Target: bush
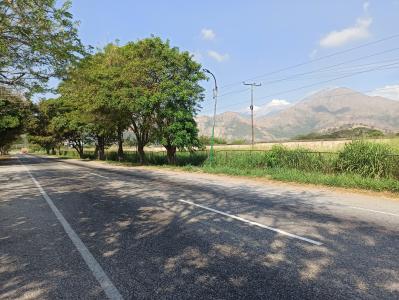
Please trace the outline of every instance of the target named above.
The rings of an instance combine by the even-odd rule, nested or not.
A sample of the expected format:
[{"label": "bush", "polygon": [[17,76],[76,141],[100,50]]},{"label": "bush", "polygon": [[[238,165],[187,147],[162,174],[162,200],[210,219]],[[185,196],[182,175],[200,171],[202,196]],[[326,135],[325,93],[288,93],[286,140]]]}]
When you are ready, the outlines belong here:
[{"label": "bush", "polygon": [[337,164],[338,171],[348,173],[358,174],[364,177],[380,178],[385,177],[392,177],[394,174],[397,167],[394,157],[390,154],[394,151],[389,146],[382,144],[363,141],[356,141],[345,145],[344,149],[339,154]]},{"label": "bush", "polygon": [[232,140],[230,144],[233,145],[244,145],[249,143],[244,139],[234,139],[236,140]]},{"label": "bush", "polygon": [[268,166],[273,167],[293,169],[309,171],[323,170],[325,166],[325,161],[322,155],[318,155],[318,153],[314,153],[307,149],[298,148],[296,149],[288,149],[280,145],[281,146],[273,146],[272,150],[269,153],[269,157]]},{"label": "bush", "polygon": [[305,171],[319,171],[327,173],[331,173],[334,171],[336,162],[336,155],[325,154],[312,152],[309,150],[300,148],[296,149],[289,149],[281,145],[274,146],[270,151],[216,151],[214,166],[219,166],[234,167],[242,169],[255,168],[282,168],[295,169]]},{"label": "bush", "polygon": [[[210,145],[211,143],[211,137],[205,136],[201,136],[200,135],[199,140],[202,146],[203,145]],[[225,139],[218,137],[214,137],[214,144],[218,145],[222,145],[227,144],[227,141]]]},{"label": "bush", "polygon": [[[207,158],[208,154],[207,151],[195,151],[191,152],[187,151],[178,151],[176,154],[176,165],[181,166],[190,165],[195,166],[199,166],[203,164]],[[164,165],[168,164],[166,153],[165,151],[153,152],[149,151],[145,153],[147,163],[151,165]],[[139,157],[136,151],[124,151],[124,161],[135,163],[139,163]],[[106,160],[113,161],[118,161],[118,156],[116,151],[106,151]]]},{"label": "bush", "polygon": [[[267,161],[266,157],[268,152],[262,151],[225,151],[221,150],[215,152],[215,157],[213,165],[215,166],[219,166],[234,167],[242,169],[253,168],[262,168],[267,166]],[[206,160],[206,165],[210,165],[210,160]]]}]

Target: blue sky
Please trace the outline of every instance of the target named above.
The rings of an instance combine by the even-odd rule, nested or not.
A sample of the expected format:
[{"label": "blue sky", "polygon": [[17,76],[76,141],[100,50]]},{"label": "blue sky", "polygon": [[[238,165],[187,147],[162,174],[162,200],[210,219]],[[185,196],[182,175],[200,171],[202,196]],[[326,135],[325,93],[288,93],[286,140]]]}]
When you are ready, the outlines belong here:
[{"label": "blue sky", "polygon": [[[89,0],[74,0],[72,7],[74,18],[80,21],[79,33],[83,42],[96,47],[101,47],[116,40],[121,44],[154,35],[170,40],[172,45],[191,52],[202,65],[216,74],[220,88],[219,111],[244,111],[249,104],[250,93],[241,83],[242,81],[286,67],[311,60],[316,60],[300,67],[287,70],[264,77],[258,77],[255,81],[264,84],[255,90],[255,105],[264,109],[271,106],[283,106],[299,100],[308,94],[320,89],[342,86],[371,93],[384,95],[399,100],[399,63],[399,48],[399,37],[394,38],[321,60],[324,56],[379,40],[399,33],[399,0],[358,1],[354,0],[316,1],[182,1],[172,0],[167,1]],[[202,83],[207,91],[202,113],[207,114],[211,113],[212,103],[211,95],[212,81]],[[320,72],[292,78],[293,75],[310,72],[338,64],[337,69],[326,69]],[[354,76],[350,76],[356,72],[365,72]],[[347,76],[338,80],[332,80],[342,76]]]}]

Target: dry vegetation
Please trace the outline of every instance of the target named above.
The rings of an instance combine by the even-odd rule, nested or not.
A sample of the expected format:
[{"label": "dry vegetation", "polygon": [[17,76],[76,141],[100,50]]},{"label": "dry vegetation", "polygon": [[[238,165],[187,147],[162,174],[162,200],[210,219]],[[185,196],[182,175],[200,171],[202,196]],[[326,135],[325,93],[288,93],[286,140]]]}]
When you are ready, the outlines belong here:
[{"label": "dry vegetation", "polygon": [[[304,141],[296,141],[276,142],[260,143],[256,143],[252,149],[252,145],[215,145],[215,149],[220,150],[270,150],[273,146],[278,145],[282,145],[288,148],[292,149],[299,148],[303,148],[308,149],[313,151],[330,152],[336,152],[343,149],[345,145],[353,141],[348,139],[344,139],[342,140],[326,140]],[[395,151],[399,153],[399,138],[382,138],[378,139],[368,139],[368,141],[379,143],[383,143],[388,145],[392,147]]]}]

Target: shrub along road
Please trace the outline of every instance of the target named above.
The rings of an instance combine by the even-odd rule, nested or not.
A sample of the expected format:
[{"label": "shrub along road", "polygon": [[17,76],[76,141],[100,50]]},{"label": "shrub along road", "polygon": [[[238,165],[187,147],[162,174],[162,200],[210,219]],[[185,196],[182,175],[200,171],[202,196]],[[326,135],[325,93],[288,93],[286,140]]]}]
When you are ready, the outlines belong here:
[{"label": "shrub along road", "polygon": [[176,298],[351,299],[395,299],[399,297],[399,261],[397,257],[399,245],[399,200],[347,193],[337,193],[321,189],[292,187],[284,184],[261,184],[252,181],[212,175],[148,170],[104,165],[98,162],[66,161],[30,156],[18,156],[0,162],[0,299],[24,299],[83,298],[87,299]]}]

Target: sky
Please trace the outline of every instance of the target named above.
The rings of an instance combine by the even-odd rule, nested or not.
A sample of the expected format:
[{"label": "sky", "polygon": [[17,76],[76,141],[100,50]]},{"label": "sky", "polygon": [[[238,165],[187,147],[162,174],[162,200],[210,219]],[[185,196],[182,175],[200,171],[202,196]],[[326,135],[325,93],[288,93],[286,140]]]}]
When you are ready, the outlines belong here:
[{"label": "sky", "polygon": [[[348,0],[322,1],[314,0],[300,1],[278,0],[270,1],[252,0],[244,1],[210,0],[194,1],[172,0],[165,1],[93,0],[74,0],[71,9],[75,19],[80,21],[79,34],[85,44],[100,48],[111,42],[119,41],[120,45],[154,35],[170,41],[171,45],[192,53],[193,58],[215,74],[218,82],[218,112],[231,111],[247,112],[250,101],[249,87],[243,85],[242,81],[261,83],[262,86],[254,88],[255,111],[262,112],[290,105],[312,93],[325,88],[344,87],[374,95],[383,95],[399,101],[399,0],[372,0],[368,1]],[[201,82],[206,91],[206,97],[201,114],[211,114],[213,109],[212,89],[213,81]]]}]

